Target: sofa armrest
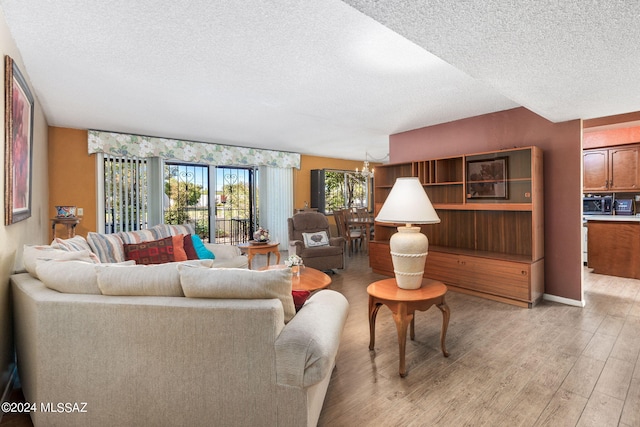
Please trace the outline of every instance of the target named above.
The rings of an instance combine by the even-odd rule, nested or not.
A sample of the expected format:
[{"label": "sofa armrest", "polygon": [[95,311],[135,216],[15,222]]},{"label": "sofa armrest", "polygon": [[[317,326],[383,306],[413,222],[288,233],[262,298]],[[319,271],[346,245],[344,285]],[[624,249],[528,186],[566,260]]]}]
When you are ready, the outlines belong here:
[{"label": "sofa armrest", "polygon": [[296,315],[283,329],[275,342],[276,356],[276,378],[278,384],[304,388],[314,385],[330,374],[335,364],[335,359],[348,313],[349,304],[343,295],[333,290],[321,290],[312,295]]},{"label": "sofa armrest", "polygon": [[237,256],[241,256],[241,250],[236,246],[223,244],[205,243],[205,247],[211,251],[215,255],[216,259],[220,258],[221,259],[229,259],[233,258]]}]

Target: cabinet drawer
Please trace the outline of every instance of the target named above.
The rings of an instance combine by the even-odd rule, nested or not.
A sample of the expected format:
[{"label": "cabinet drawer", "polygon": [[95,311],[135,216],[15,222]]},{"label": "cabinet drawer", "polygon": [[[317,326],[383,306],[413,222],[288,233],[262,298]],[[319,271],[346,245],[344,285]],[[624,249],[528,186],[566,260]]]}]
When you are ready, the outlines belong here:
[{"label": "cabinet drawer", "polygon": [[460,286],[479,291],[512,298],[529,301],[530,264],[521,263],[491,259],[475,258],[471,257],[461,256],[460,260],[462,264],[460,282]]},{"label": "cabinet drawer", "polygon": [[459,255],[437,252],[429,252],[427,257],[424,276],[436,280],[449,284],[455,285],[459,284],[460,278],[460,274]]},{"label": "cabinet drawer", "polygon": [[530,291],[531,271],[531,264],[453,254],[437,252],[430,252],[427,258],[425,276],[445,283],[475,291],[526,301],[531,301]]}]

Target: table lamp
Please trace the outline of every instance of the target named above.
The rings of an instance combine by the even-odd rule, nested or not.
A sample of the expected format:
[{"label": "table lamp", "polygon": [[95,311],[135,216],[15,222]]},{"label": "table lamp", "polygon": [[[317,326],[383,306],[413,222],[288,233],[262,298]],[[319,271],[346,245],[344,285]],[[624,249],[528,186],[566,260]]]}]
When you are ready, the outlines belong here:
[{"label": "table lamp", "polygon": [[428,250],[428,238],[421,232],[421,228],[411,224],[422,224],[439,223],[440,219],[432,205],[418,178],[411,177],[397,179],[375,220],[384,223],[402,223],[406,225],[398,227],[398,232],[392,235],[390,241],[390,249],[397,286],[403,289],[417,289],[421,287]]}]

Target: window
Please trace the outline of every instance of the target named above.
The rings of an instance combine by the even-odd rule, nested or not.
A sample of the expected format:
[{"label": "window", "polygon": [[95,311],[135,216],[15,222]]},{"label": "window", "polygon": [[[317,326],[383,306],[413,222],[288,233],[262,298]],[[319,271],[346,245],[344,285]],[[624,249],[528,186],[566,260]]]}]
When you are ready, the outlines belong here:
[{"label": "window", "polygon": [[354,171],[322,169],[324,170],[312,170],[312,202],[311,206],[326,214],[330,214],[336,209],[347,207],[365,207],[369,208],[371,205],[370,188],[370,179]]},{"label": "window", "polygon": [[228,243],[235,244],[250,241],[258,223],[257,182],[258,170],[253,168],[243,168],[217,167],[216,171],[215,220],[216,224],[215,237],[217,243]]},{"label": "window", "polygon": [[250,240],[258,221],[258,168],[217,167],[204,165],[173,162],[163,163],[160,158],[141,159],[133,157],[117,157],[100,153],[98,162],[100,179],[98,200],[100,204],[98,226],[105,234],[144,229],[159,223],[174,224],[190,223],[202,240],[220,243],[236,244]]},{"label": "window", "polygon": [[166,162],[164,166],[164,181],[163,214],[164,224],[191,224],[194,228],[196,233],[205,241],[210,241],[209,167],[200,165]]},{"label": "window", "polygon": [[120,157],[105,155],[103,163],[104,175],[103,185],[104,197],[104,233],[111,233],[138,230],[147,228],[149,207],[148,202],[147,161],[143,159]]}]

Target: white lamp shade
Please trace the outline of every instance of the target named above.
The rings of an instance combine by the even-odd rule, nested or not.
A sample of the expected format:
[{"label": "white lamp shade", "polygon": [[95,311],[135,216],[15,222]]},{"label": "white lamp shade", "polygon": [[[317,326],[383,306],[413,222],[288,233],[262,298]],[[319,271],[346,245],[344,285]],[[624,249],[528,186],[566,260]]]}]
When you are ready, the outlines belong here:
[{"label": "white lamp shade", "polygon": [[432,205],[418,178],[414,177],[398,178],[397,179],[375,220],[379,222],[394,223],[419,224],[440,223],[440,219]]}]

